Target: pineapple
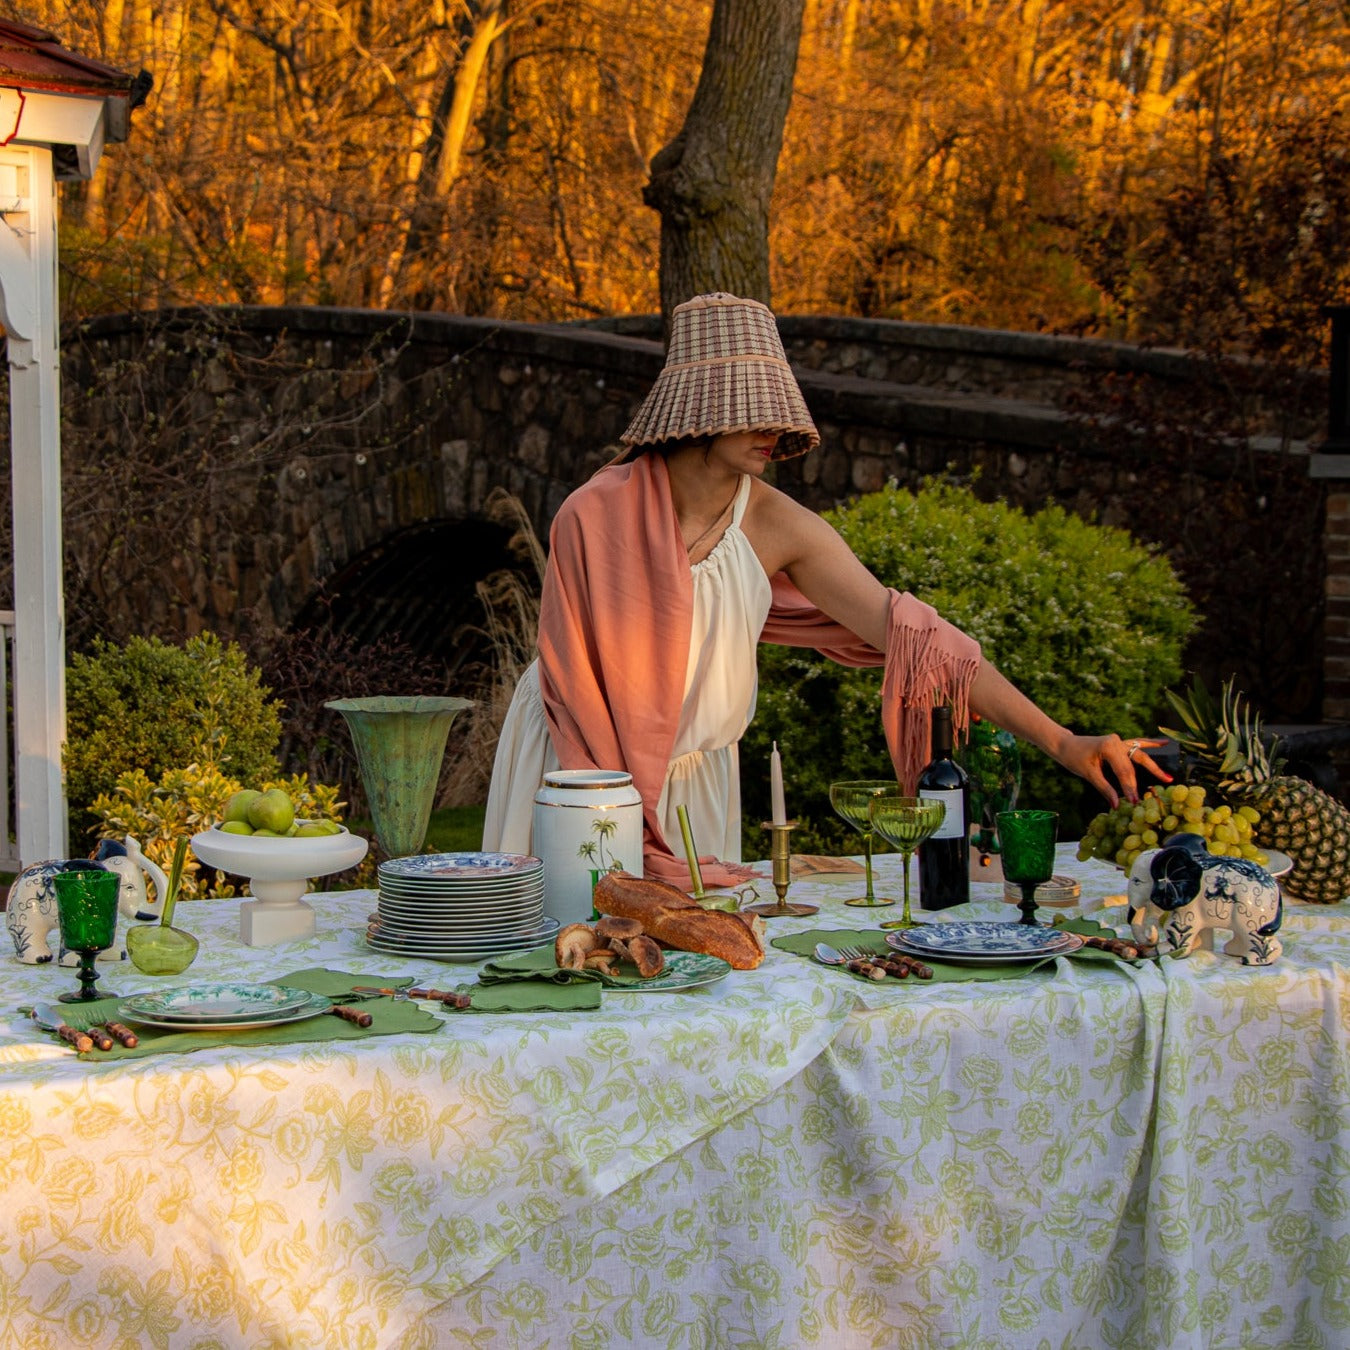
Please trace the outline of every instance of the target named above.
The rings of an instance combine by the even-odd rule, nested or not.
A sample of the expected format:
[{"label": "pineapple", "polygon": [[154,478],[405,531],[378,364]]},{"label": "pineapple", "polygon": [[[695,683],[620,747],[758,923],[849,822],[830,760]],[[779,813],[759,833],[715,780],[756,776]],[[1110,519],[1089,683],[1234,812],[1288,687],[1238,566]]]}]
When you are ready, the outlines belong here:
[{"label": "pineapple", "polygon": [[1256,833],[1262,845],[1288,853],[1294,867],[1281,881],[1284,890],[1293,899],[1331,904],[1350,896],[1350,809],[1305,779],[1279,774],[1283,761],[1275,758],[1278,741],[1267,750],[1261,739],[1261,718],[1250,711],[1244,695],[1234,690],[1232,678],[1224,684],[1219,707],[1197,677],[1184,697],[1169,689],[1166,695],[1181,723],[1181,730],[1159,729],[1177,741],[1189,761],[1192,780],[1216,792],[1233,807],[1247,803],[1261,814]]}]

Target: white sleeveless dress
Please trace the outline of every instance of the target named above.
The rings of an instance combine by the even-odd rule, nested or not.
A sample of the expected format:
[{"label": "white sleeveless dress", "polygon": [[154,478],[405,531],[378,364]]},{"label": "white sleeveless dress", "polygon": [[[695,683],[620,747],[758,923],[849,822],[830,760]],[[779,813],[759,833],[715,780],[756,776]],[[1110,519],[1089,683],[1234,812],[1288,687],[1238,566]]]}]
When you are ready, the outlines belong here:
[{"label": "white sleeveless dress", "polygon": [[[756,647],[772,601],[769,581],[741,526],[752,480],[744,475],[733,506],[732,521],[710,555],[692,567],[693,615],[684,697],[672,757],[657,812],[666,840],[678,857],[681,851],[677,806],[686,806],[698,852],[732,862],[741,860],[738,743],[754,715],[757,693]],[[484,827],[483,849],[530,854],[534,796],[546,772],[560,767],[550,739],[535,661],[524,672],[513,696],[498,743]]]}]

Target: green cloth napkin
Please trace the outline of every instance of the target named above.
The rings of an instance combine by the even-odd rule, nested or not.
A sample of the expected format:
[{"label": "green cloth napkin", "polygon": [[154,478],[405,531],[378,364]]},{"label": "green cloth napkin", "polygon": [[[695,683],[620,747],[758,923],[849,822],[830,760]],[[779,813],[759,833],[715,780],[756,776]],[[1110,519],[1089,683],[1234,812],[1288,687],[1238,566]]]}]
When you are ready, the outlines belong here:
[{"label": "green cloth napkin", "polygon": [[[372,1026],[363,1029],[332,1015],[321,1015],[301,1021],[276,1026],[212,1031],[176,1031],[148,1026],[120,1016],[118,1009],[123,997],[111,997],[85,1003],[58,1005],[65,1022],[79,1030],[111,1020],[123,1020],[137,1035],[139,1044],[131,1049],[115,1042],[109,1051],[91,1050],[78,1057],[90,1062],[144,1057],[162,1053],[181,1053],[225,1045],[247,1047],[311,1042],[360,1040],[379,1035],[434,1032],[444,1027],[444,1019],[412,1002],[385,997],[351,996],[350,1001],[372,1015]],[[364,976],[318,968],[307,968],[276,979],[269,983],[298,988],[342,1002],[347,1000],[354,986],[404,987],[412,983],[411,979],[393,979],[383,976]]]},{"label": "green cloth napkin", "polygon": [[[815,946],[820,941],[836,948],[843,946],[858,947],[876,954],[896,954],[879,931],[841,930],[812,930],[771,939],[771,945],[800,956],[811,957]],[[924,957],[919,959],[933,971],[933,980],[886,980],[883,987],[897,987],[914,983],[920,985],[942,982],[988,981],[1021,977],[1044,966],[1047,962],[1034,962],[991,965],[966,965],[944,962]],[[840,973],[875,987],[880,983],[849,971],[844,967],[832,967]]]},{"label": "green cloth napkin", "polygon": [[460,990],[470,995],[472,1011],[487,1012],[559,1011],[593,1010],[600,1007],[603,978],[598,971],[572,971],[558,968],[552,947],[545,947],[486,963],[480,968],[477,985],[461,985]]}]

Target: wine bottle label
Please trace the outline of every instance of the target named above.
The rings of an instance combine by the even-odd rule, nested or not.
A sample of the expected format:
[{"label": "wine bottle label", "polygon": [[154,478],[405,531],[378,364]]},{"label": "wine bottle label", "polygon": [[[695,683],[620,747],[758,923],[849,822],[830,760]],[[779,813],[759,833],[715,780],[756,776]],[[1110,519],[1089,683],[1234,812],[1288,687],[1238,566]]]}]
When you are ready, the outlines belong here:
[{"label": "wine bottle label", "polygon": [[920,788],[919,793],[920,798],[942,801],[946,808],[942,823],[930,838],[936,839],[962,838],[967,834],[963,811],[964,795],[963,789],[932,789]]}]

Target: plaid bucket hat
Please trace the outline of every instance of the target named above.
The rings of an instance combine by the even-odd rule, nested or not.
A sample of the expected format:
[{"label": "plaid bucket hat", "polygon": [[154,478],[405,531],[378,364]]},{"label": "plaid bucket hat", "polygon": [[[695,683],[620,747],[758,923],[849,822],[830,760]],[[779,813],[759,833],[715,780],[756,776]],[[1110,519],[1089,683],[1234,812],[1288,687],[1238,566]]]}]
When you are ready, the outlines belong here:
[{"label": "plaid bucket hat", "polygon": [[642,447],[680,438],[711,436],[751,430],[777,430],[781,436],[772,458],[779,461],[802,454],[818,446],[820,438],[787,360],[772,312],[761,303],[720,292],[693,298],[675,308],[665,366],[620,440],[627,447]]}]

